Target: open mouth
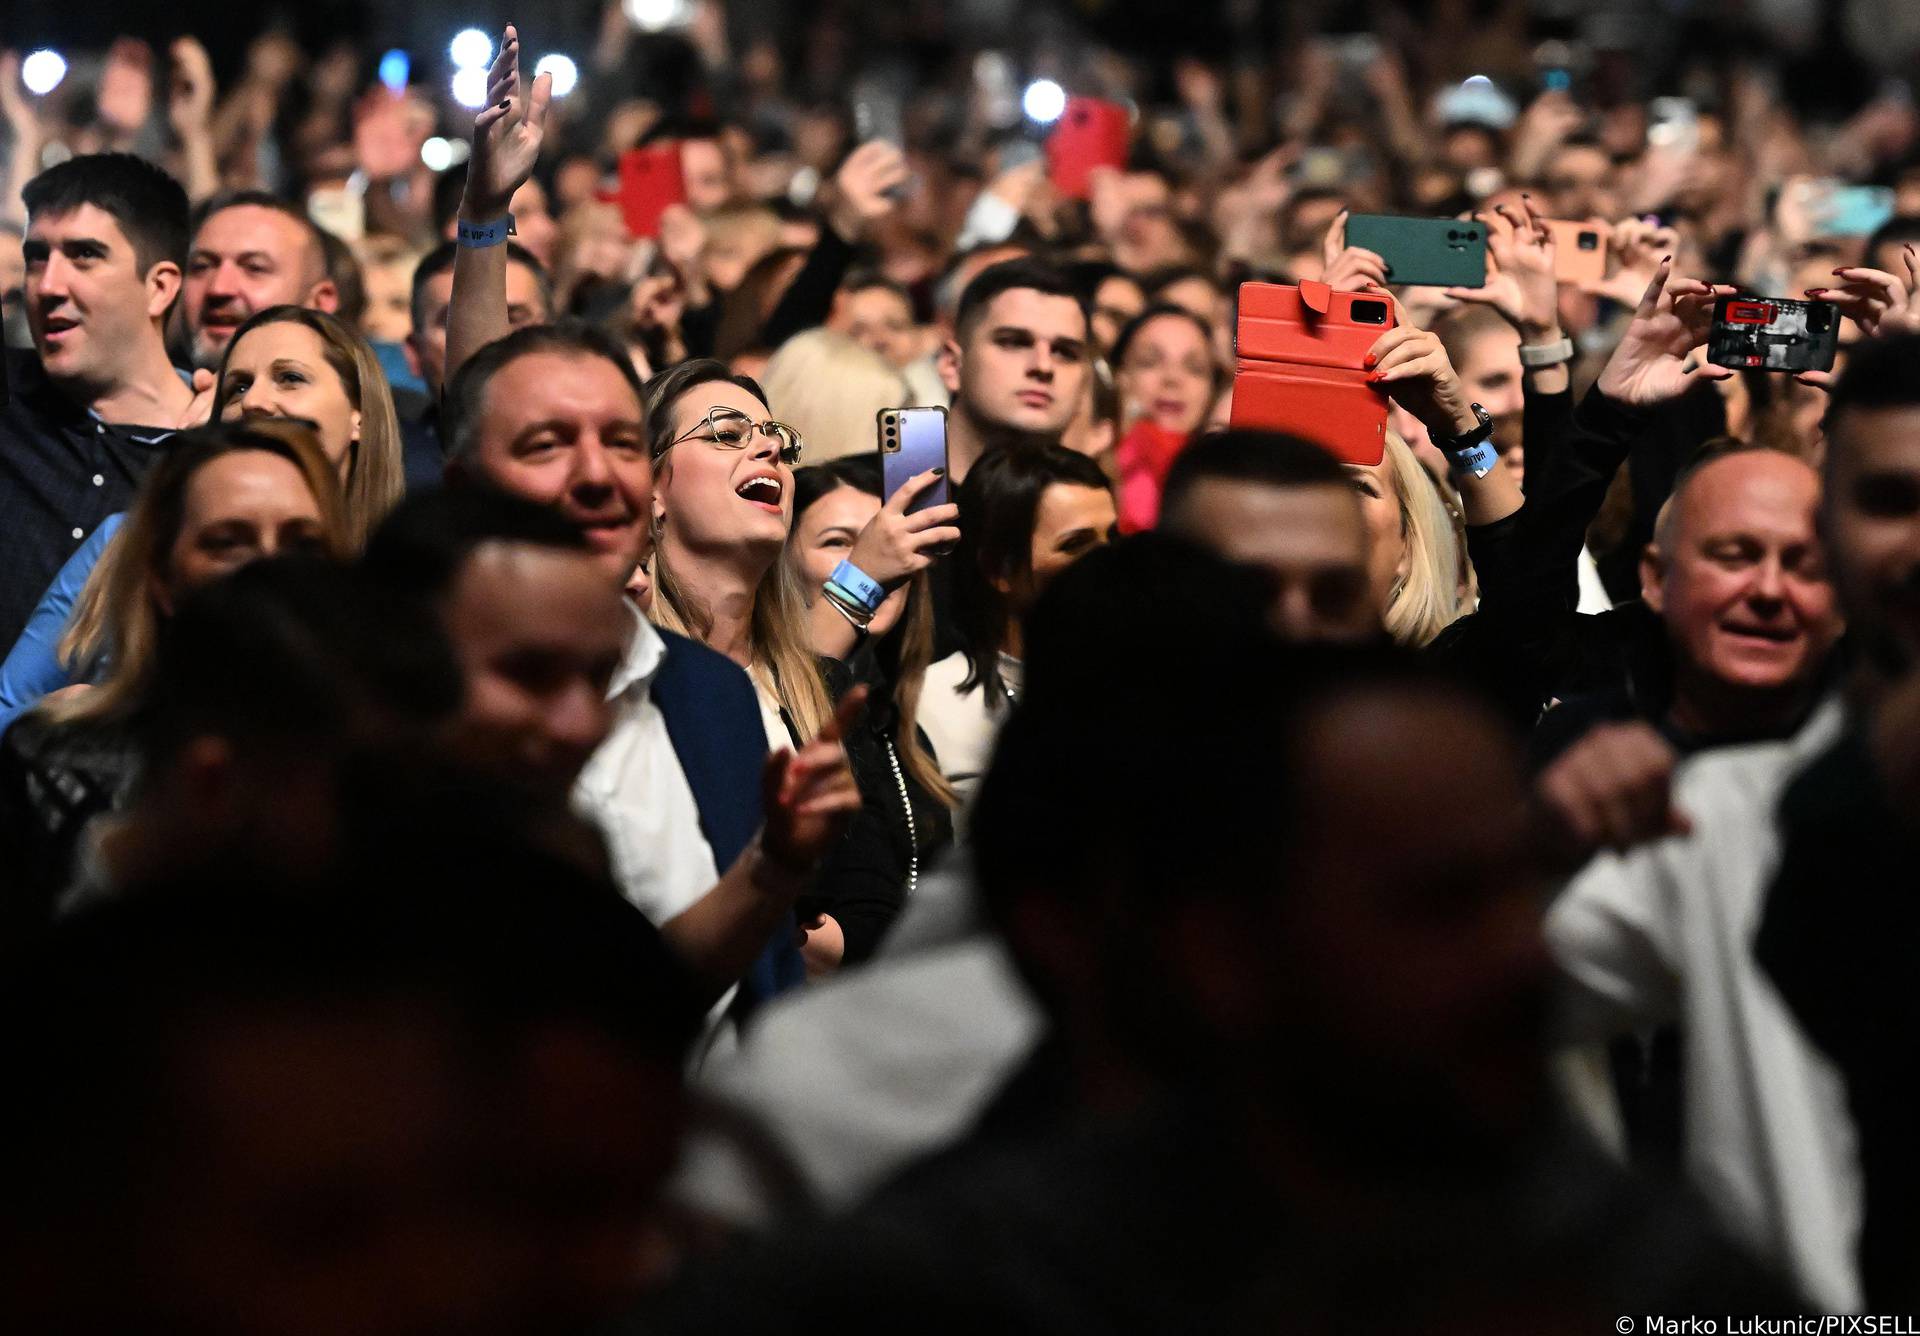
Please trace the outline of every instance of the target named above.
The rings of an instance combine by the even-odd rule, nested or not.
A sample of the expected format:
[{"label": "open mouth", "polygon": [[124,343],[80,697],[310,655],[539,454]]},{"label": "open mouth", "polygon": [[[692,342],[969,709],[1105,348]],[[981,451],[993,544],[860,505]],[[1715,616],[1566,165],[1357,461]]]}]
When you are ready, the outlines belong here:
[{"label": "open mouth", "polygon": [[71,318],[59,316],[53,316],[45,319],[43,323],[43,332],[45,337],[52,338],[62,335],[79,326],[79,322]]},{"label": "open mouth", "polygon": [[746,479],[736,489],[736,494],[748,502],[776,513],[780,512],[783,489],[779,479],[775,475],[761,474]]}]

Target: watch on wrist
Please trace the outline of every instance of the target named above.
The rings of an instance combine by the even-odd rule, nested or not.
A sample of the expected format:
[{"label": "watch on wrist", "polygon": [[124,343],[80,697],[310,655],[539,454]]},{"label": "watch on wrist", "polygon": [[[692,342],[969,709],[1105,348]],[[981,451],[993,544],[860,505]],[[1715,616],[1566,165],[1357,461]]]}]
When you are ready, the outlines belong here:
[{"label": "watch on wrist", "polygon": [[1477,479],[1486,477],[1499,462],[1499,452],[1491,443],[1493,419],[1478,402],[1469,405],[1478,420],[1475,426],[1453,437],[1433,438],[1433,444],[1446,456],[1454,470]]}]

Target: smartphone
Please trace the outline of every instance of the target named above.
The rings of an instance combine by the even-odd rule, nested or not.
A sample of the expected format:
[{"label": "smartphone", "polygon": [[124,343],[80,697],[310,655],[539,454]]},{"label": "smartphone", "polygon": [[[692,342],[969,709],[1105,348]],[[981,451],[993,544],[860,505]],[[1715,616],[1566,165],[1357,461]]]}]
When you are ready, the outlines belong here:
[{"label": "smartphone", "polygon": [[1487,228],[1474,221],[1354,214],[1346,221],[1347,244],[1372,251],[1386,260],[1389,283],[1478,288],[1486,282]]},{"label": "smartphone", "polygon": [[1837,308],[1828,302],[1738,296],[1718,299],[1708,341],[1708,361],[1717,366],[1793,373],[1832,369],[1837,350],[1840,319]]},{"label": "smartphone", "polygon": [[1087,97],[1069,97],[1063,113],[1045,144],[1052,184],[1064,198],[1088,199],[1092,172],[1099,167],[1123,170],[1127,166],[1131,133],[1130,118],[1126,108],[1118,103]]},{"label": "smartphone", "polygon": [[619,158],[617,182],[611,200],[619,205],[629,234],[634,237],[657,237],[660,217],[668,206],[686,203],[686,192],[679,140],[655,143],[624,152]]},{"label": "smartphone", "polygon": [[1578,222],[1549,220],[1545,223],[1555,242],[1555,278],[1562,285],[1596,284],[1606,275],[1611,225],[1604,222]]},{"label": "smartphone", "polygon": [[1298,286],[1247,282],[1239,288],[1236,328],[1237,361],[1234,379],[1231,426],[1283,431],[1320,444],[1345,462],[1374,466],[1383,459],[1388,403],[1385,391],[1369,382],[1365,359],[1375,342],[1396,323],[1393,304],[1383,296],[1332,291],[1321,284],[1310,285],[1316,303],[1309,305]]},{"label": "smartphone", "polygon": [[1884,187],[1850,185],[1834,178],[1790,181],[1783,189],[1775,210],[1777,223],[1796,240],[1811,240],[1816,238],[1869,236],[1892,218],[1895,208],[1894,190]]},{"label": "smartphone", "polygon": [[[884,496],[890,499],[909,479],[935,468],[947,468],[947,408],[933,407],[882,409],[877,416]],[[905,513],[912,514],[936,506],[948,504],[950,497],[949,479],[943,476],[910,502]]]}]

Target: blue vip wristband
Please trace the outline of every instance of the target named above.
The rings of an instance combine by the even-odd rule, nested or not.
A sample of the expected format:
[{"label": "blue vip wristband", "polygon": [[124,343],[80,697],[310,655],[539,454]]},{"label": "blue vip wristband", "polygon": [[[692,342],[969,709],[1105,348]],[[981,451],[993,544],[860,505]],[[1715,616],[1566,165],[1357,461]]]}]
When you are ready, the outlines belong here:
[{"label": "blue vip wristband", "polygon": [[837,586],[859,605],[866,608],[871,613],[877,613],[887,595],[881,584],[847,560],[842,560],[834,569],[829,578],[829,583]]},{"label": "blue vip wristband", "polygon": [[471,248],[487,248],[505,243],[514,233],[514,218],[509,214],[497,220],[484,224],[474,224],[461,220],[457,221],[456,239],[460,246]]}]

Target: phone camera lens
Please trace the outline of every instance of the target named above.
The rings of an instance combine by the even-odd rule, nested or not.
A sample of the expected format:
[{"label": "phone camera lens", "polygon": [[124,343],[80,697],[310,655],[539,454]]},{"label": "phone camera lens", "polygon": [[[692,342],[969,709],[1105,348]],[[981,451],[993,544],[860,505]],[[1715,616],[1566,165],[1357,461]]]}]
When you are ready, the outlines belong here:
[{"label": "phone camera lens", "polygon": [[1385,324],[1387,308],[1385,302],[1373,301],[1355,301],[1351,307],[1351,318],[1354,323],[1381,325]]},{"label": "phone camera lens", "polygon": [[1449,231],[1447,235],[1449,241],[1456,242],[1462,239],[1462,235],[1457,229]]},{"label": "phone camera lens", "polygon": [[1587,251],[1597,250],[1599,246],[1599,233],[1592,231],[1584,231],[1578,234],[1578,243],[1579,249]]}]

